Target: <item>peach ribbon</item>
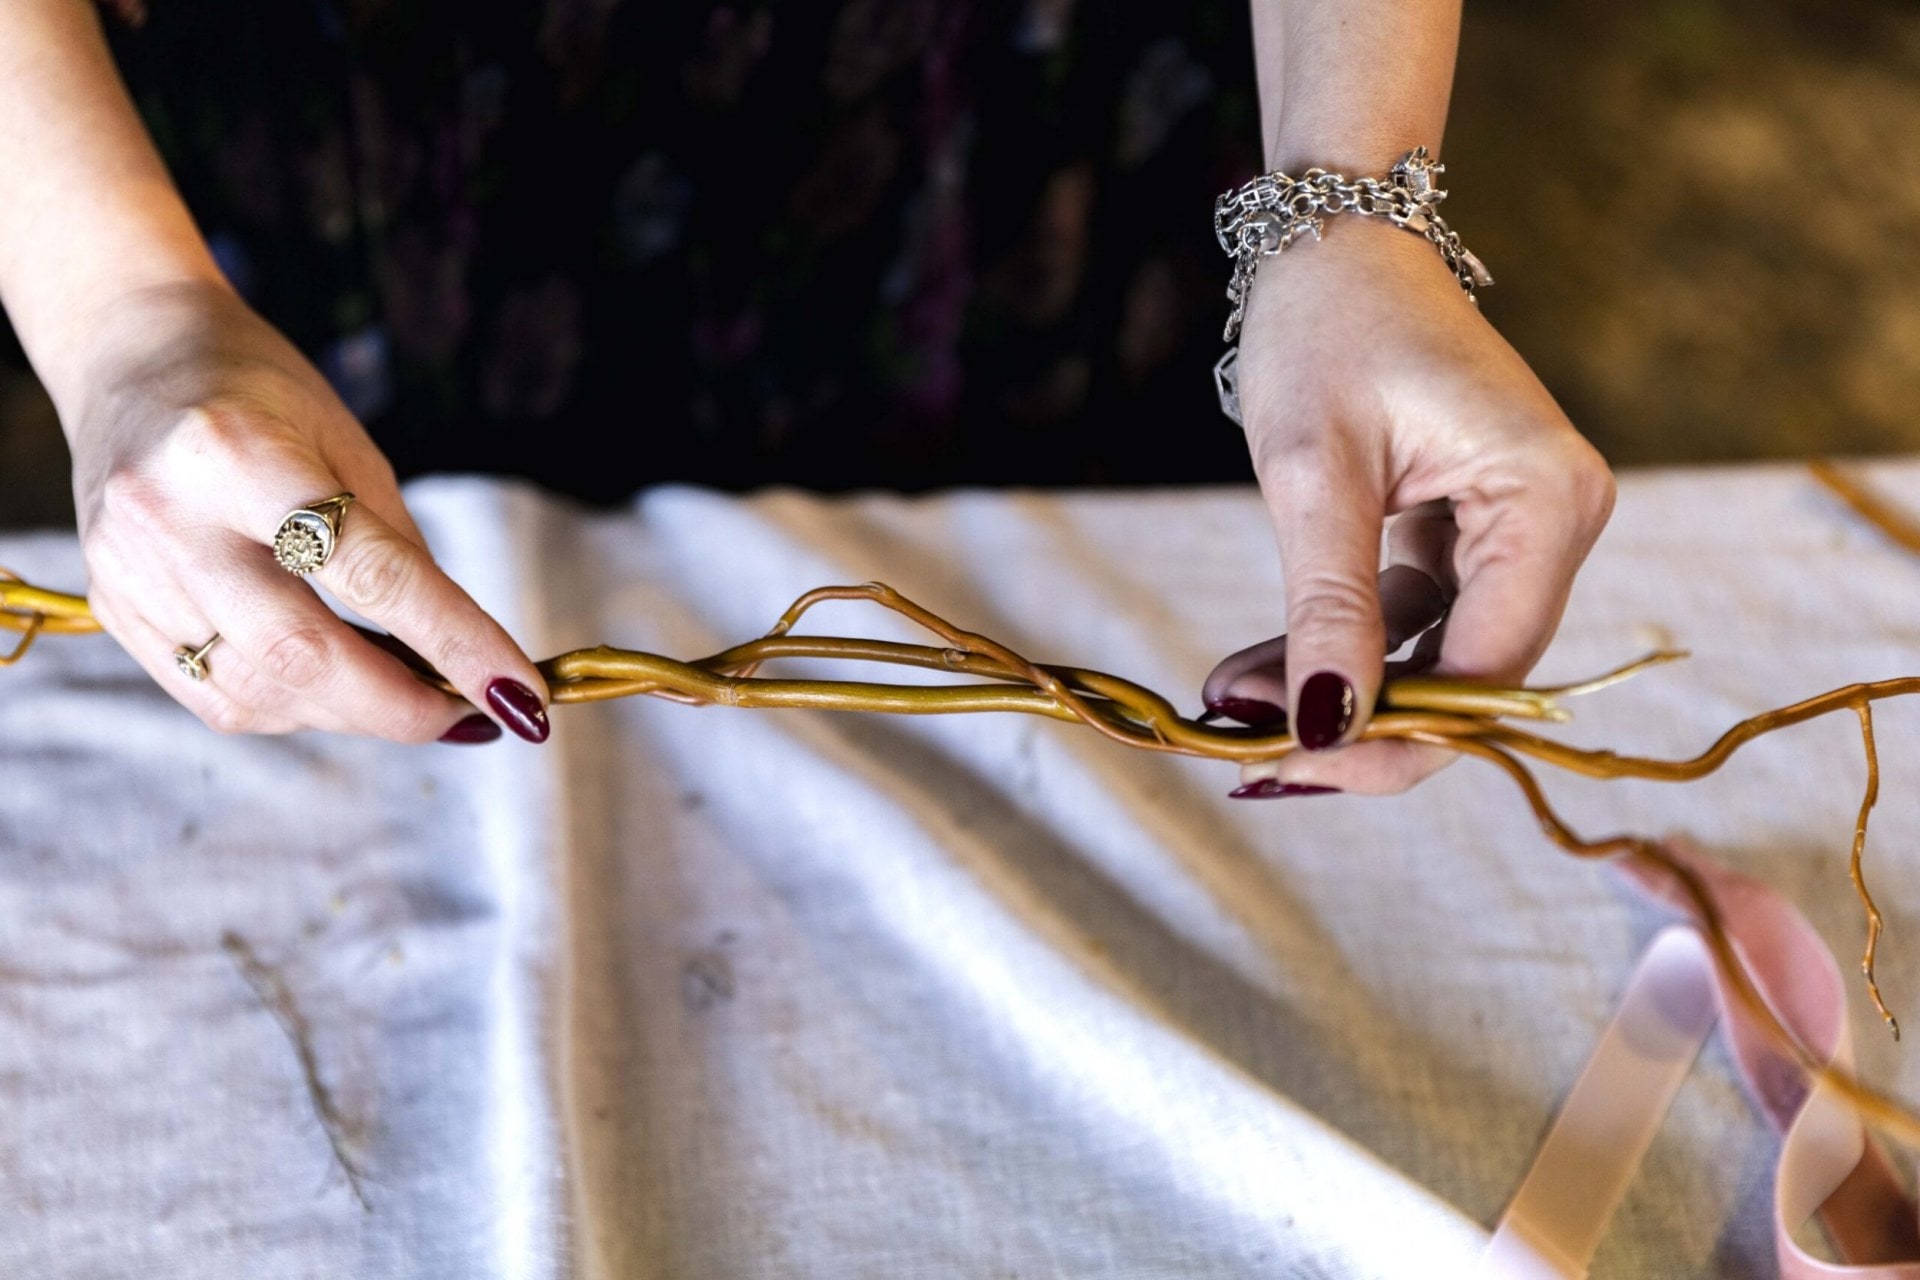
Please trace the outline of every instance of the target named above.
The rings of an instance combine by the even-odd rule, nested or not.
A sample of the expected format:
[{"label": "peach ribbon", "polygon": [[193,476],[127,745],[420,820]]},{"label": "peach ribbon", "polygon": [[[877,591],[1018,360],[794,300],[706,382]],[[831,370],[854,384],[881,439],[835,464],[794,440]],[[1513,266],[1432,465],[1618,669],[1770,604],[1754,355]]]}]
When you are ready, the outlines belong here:
[{"label": "peach ribbon", "polygon": [[[1779,1052],[1733,1000],[1697,933],[1685,925],[1666,929],[1650,944],[1607,1031],[1564,1105],[1482,1259],[1481,1276],[1509,1280],[1583,1277],[1615,1207],[1718,1012],[1746,1090],[1767,1121],[1783,1136],[1774,1189],[1774,1235],[1782,1280],[1920,1280],[1920,1216],[1888,1157],[1869,1137],[1854,1110],[1824,1088],[1811,1090],[1795,1064]],[[1714,863],[1696,849],[1676,841],[1668,850],[1701,875],[1714,895],[1732,940],[1767,1002],[1810,1049],[1843,1067],[1852,1063],[1845,988],[1838,966],[1821,938],[1793,904],[1763,884]],[[1688,914],[1687,904],[1665,872],[1640,863],[1621,863],[1626,879],[1644,895]],[[1839,1263],[1819,1258],[1796,1242],[1796,1233],[1817,1216]]]}]

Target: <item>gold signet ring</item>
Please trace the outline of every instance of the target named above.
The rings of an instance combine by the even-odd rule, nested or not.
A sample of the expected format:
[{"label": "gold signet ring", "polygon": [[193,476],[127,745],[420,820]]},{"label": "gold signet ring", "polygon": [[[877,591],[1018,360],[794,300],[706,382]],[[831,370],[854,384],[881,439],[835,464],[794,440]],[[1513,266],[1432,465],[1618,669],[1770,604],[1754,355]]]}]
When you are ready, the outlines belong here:
[{"label": "gold signet ring", "polygon": [[272,546],[275,558],[282,567],[297,575],[307,574],[323,566],[332,554],[338,538],[345,509],[355,499],[352,493],[342,493],[295,509],[284,518],[274,536]]},{"label": "gold signet ring", "polygon": [[205,680],[210,672],[204,656],[222,639],[217,633],[196,649],[190,646],[182,645],[174,651],[176,665],[183,674],[196,682]]}]

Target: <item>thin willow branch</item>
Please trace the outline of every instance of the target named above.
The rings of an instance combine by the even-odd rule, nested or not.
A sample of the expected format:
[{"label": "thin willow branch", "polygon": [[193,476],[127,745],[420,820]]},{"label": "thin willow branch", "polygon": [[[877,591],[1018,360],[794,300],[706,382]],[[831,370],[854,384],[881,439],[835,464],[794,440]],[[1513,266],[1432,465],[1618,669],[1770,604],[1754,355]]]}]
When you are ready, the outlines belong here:
[{"label": "thin willow branch", "polygon": [[1807,465],[1815,479],[1843,501],[1865,520],[1899,546],[1920,555],[1920,528],[1903,512],[1828,460],[1818,458]]},{"label": "thin willow branch", "polygon": [[[817,588],[798,599],[763,637],[690,662],[606,645],[568,652],[538,664],[558,704],[646,695],[696,705],[933,714],[1015,711],[1080,724],[1128,747],[1243,763],[1274,761],[1298,749],[1289,733],[1214,725],[1181,715],[1166,698],[1121,677],[1082,668],[1039,664],[989,637],[961,629],[881,583]],[[1898,1033],[1874,981],[1872,962],[1881,922],[1861,872],[1867,816],[1877,796],[1878,770],[1869,707],[1874,701],[1920,692],[1920,676],[1852,685],[1740,722],[1692,759],[1662,760],[1573,747],[1504,722],[1510,719],[1552,723],[1568,719],[1561,700],[1595,691],[1682,655],[1660,651],[1594,680],[1552,688],[1502,689],[1430,676],[1389,681],[1362,737],[1424,743],[1476,757],[1499,767],[1517,786],[1549,840],[1583,859],[1626,855],[1670,874],[1694,907],[1713,955],[1746,1013],[1802,1070],[1852,1102],[1866,1119],[1909,1143],[1920,1146],[1920,1116],[1820,1059],[1774,1014],[1738,955],[1711,891],[1692,870],[1646,838],[1623,834],[1590,841],[1574,833],[1555,812],[1522,756],[1591,778],[1687,782],[1709,775],[1754,738],[1845,708],[1861,717],[1869,789],[1856,826],[1851,876],[1869,919],[1864,968],[1874,1002]],[[941,646],[790,634],[806,612],[827,601],[866,601],[905,617],[944,642]],[[0,581],[0,626],[24,632],[97,630],[84,599],[31,587],[10,574]],[[767,678],[756,673],[767,662],[797,658],[872,663],[942,672],[980,681],[968,684],[891,684],[848,680]],[[414,656],[410,661],[419,677],[456,696],[457,689]]]},{"label": "thin willow branch", "polygon": [[1879,770],[1874,738],[1871,704],[1862,704],[1856,707],[1861,729],[1867,770],[1866,788],[1857,818],[1849,865],[1850,878],[1864,909],[1867,928],[1861,966],[1871,1000],[1896,1041],[1900,1038],[1899,1023],[1883,1001],[1875,974],[1875,961],[1878,940],[1883,926],[1883,919],[1866,885],[1862,865],[1869,818],[1879,794]]}]

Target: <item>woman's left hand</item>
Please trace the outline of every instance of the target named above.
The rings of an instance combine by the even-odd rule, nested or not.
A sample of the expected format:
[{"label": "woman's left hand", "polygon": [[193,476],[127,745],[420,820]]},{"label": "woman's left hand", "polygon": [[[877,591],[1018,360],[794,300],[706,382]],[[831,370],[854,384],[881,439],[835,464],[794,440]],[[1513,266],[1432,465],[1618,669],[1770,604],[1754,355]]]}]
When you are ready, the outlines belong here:
[{"label": "woman's left hand", "polygon": [[[1233,654],[1208,677],[1203,694],[1209,708],[1247,723],[1289,724],[1305,751],[1245,770],[1243,796],[1312,794],[1301,787],[1384,794],[1405,789],[1453,757],[1442,749],[1396,741],[1358,742],[1387,673],[1383,657],[1425,631],[1411,661],[1438,674],[1511,686],[1522,681],[1552,639],[1576,572],[1611,512],[1614,490],[1607,466],[1570,423],[1521,358],[1466,299],[1437,253],[1423,239],[1373,219],[1343,218],[1325,238],[1263,262],[1249,298],[1238,363],[1241,402],[1256,470],[1278,537],[1285,574],[1287,634]],[[1388,568],[1380,571],[1382,529],[1388,527]]]}]

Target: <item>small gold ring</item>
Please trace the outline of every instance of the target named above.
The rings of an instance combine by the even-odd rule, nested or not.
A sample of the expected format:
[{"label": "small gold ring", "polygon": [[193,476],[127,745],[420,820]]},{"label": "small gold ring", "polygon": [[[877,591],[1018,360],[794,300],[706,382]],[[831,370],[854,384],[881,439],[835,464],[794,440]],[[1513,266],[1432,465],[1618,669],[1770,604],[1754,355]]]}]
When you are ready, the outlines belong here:
[{"label": "small gold ring", "polygon": [[277,562],[291,573],[305,575],[324,566],[336,546],[345,509],[354,499],[353,493],[342,493],[295,509],[284,518],[270,543]]},{"label": "small gold ring", "polygon": [[207,641],[196,649],[186,645],[181,646],[174,651],[174,656],[178,669],[188,678],[197,682],[206,680],[210,672],[204,656],[220,641],[221,637],[217,632]]}]

